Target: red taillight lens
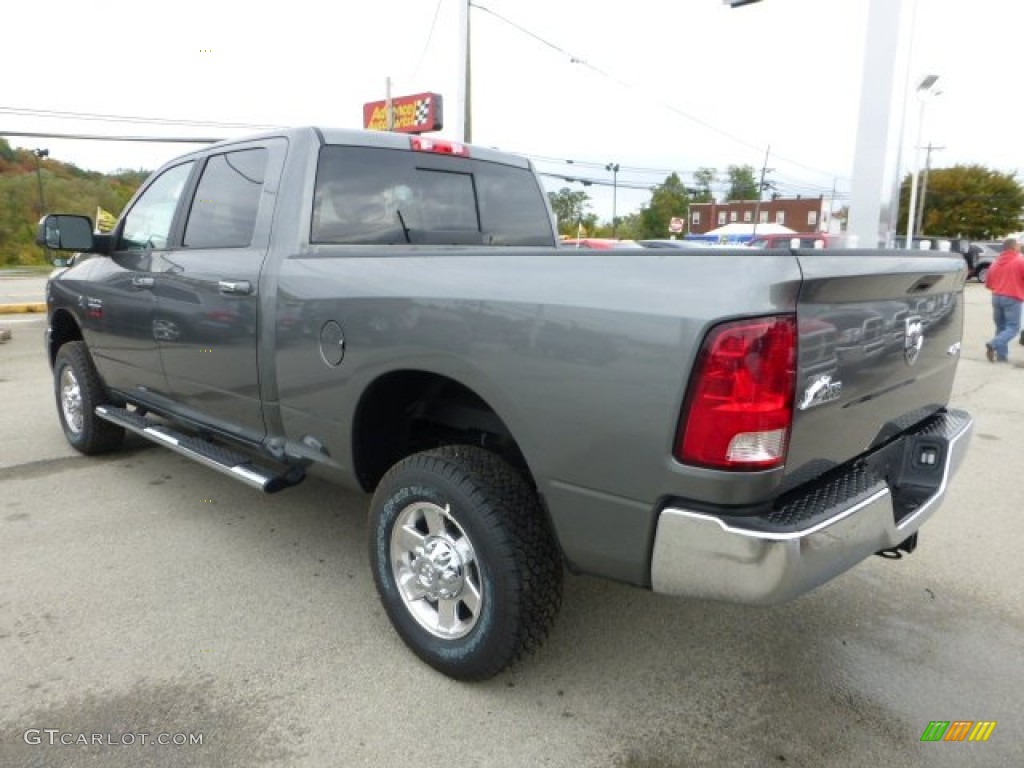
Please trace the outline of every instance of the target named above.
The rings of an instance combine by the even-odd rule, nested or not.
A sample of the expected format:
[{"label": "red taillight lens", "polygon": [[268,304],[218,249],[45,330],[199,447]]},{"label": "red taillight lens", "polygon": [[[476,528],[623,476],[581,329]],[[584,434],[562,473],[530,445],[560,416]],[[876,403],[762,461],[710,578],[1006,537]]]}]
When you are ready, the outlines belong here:
[{"label": "red taillight lens", "polygon": [[416,151],[450,155],[464,157],[470,157],[469,147],[467,145],[452,141],[432,139],[418,136],[414,136],[410,138],[410,145],[412,150]]},{"label": "red taillight lens", "polygon": [[725,323],[712,329],[701,348],[682,414],[675,452],[676,458],[681,462],[716,468],[752,470],[773,468],[783,464],[787,448],[794,398],[797,339],[796,319],[790,315]]}]

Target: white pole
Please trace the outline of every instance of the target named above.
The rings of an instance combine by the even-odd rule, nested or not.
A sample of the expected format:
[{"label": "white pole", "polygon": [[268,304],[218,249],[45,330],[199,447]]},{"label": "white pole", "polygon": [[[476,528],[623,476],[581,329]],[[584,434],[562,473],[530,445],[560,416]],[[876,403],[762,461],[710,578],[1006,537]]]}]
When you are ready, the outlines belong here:
[{"label": "white pole", "polygon": [[391,77],[386,77],[386,101],[385,105],[386,113],[386,130],[390,132],[394,130],[394,118],[391,83]]},{"label": "white pole", "polygon": [[921,93],[917,93],[920,103],[918,122],[917,140],[913,149],[914,164],[912,169],[910,195],[907,219],[907,235],[905,248],[913,249],[914,222],[916,213],[920,159],[920,145],[922,138],[922,131],[925,105],[925,101]]},{"label": "white pole", "polygon": [[[899,225],[895,217],[889,215],[889,208],[895,203],[891,199],[883,201],[883,195],[888,197],[898,173],[898,126],[893,125],[893,95],[896,87],[905,83],[909,56],[910,25],[907,18],[906,7],[912,0],[870,0],[855,153],[852,177],[848,230],[849,242],[864,248],[873,248],[886,240],[882,230]],[[901,106],[905,104],[905,95],[900,93],[897,100]]]},{"label": "white pole", "polygon": [[459,6],[459,39],[457,68],[456,113],[456,139],[461,142],[469,142],[472,138],[468,135],[469,117],[469,48],[470,44],[469,25],[469,0],[458,0]]}]

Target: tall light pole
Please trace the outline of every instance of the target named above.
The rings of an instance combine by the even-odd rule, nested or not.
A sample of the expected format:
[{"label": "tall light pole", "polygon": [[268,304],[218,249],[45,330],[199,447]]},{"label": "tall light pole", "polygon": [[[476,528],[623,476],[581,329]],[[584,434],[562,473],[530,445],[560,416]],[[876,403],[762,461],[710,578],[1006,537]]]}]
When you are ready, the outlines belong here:
[{"label": "tall light pole", "polygon": [[913,248],[914,225],[916,215],[918,178],[920,162],[920,154],[919,150],[922,139],[922,134],[926,101],[927,96],[932,90],[938,79],[938,75],[925,75],[916,88],[916,94],[920,104],[918,122],[918,132],[914,150],[914,163],[912,171],[910,197],[907,218],[907,227],[906,248]]},{"label": "tall light pole", "polygon": [[38,148],[32,151],[36,159],[36,171],[39,195],[39,219],[45,215],[45,202],[43,186],[41,175],[40,163],[41,159],[49,156],[48,149],[40,149]]},{"label": "tall light pole", "polygon": [[933,151],[944,149],[946,147],[935,146],[929,141],[926,150],[926,159],[921,184],[920,198],[917,209],[916,216],[916,231],[920,234],[923,230],[923,218],[926,201],[931,161],[931,155]]},{"label": "tall light pole", "polygon": [[618,163],[608,163],[605,167],[606,170],[612,172],[613,176],[613,203],[612,226],[612,236],[614,239],[617,235],[617,174],[619,171],[620,167]]}]

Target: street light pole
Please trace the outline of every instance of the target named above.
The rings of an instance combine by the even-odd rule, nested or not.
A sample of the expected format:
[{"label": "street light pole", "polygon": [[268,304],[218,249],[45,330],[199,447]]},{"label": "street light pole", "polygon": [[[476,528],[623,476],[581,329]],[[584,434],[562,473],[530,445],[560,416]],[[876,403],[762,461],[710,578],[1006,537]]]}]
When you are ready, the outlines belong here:
[{"label": "street light pole", "polygon": [[616,239],[617,233],[617,174],[619,171],[620,167],[618,163],[608,163],[605,167],[606,170],[612,172],[613,176],[613,204],[612,227],[612,237]]},{"label": "street light pole", "polygon": [[48,157],[49,153],[47,149],[40,149],[36,148],[33,152],[36,159],[36,171],[39,195],[39,219],[45,215],[45,202],[43,186],[41,174],[40,162],[41,158]]},{"label": "street light pole", "polygon": [[932,151],[941,150],[945,148],[936,146],[929,142],[926,148],[926,156],[921,185],[920,197],[916,213],[916,229],[919,234],[923,231],[923,218],[927,195]]},{"label": "street light pole", "polygon": [[918,185],[918,179],[920,163],[920,145],[922,140],[923,126],[926,102],[926,96],[932,89],[938,79],[938,75],[926,75],[918,85],[916,91],[919,102],[918,134],[914,149],[914,163],[911,178],[911,187],[907,218],[907,234],[905,248],[913,249],[914,224],[916,216]]}]

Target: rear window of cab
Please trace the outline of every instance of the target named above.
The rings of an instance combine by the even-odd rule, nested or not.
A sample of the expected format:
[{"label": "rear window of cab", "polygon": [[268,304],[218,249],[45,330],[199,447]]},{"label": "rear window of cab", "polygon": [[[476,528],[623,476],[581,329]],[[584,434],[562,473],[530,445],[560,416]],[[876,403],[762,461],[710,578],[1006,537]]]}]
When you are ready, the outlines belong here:
[{"label": "rear window of cab", "polygon": [[534,174],[527,169],[475,159],[392,149],[331,145],[321,148],[316,175],[310,241],[321,244],[414,244],[520,246],[554,246],[555,238],[543,192]]}]

